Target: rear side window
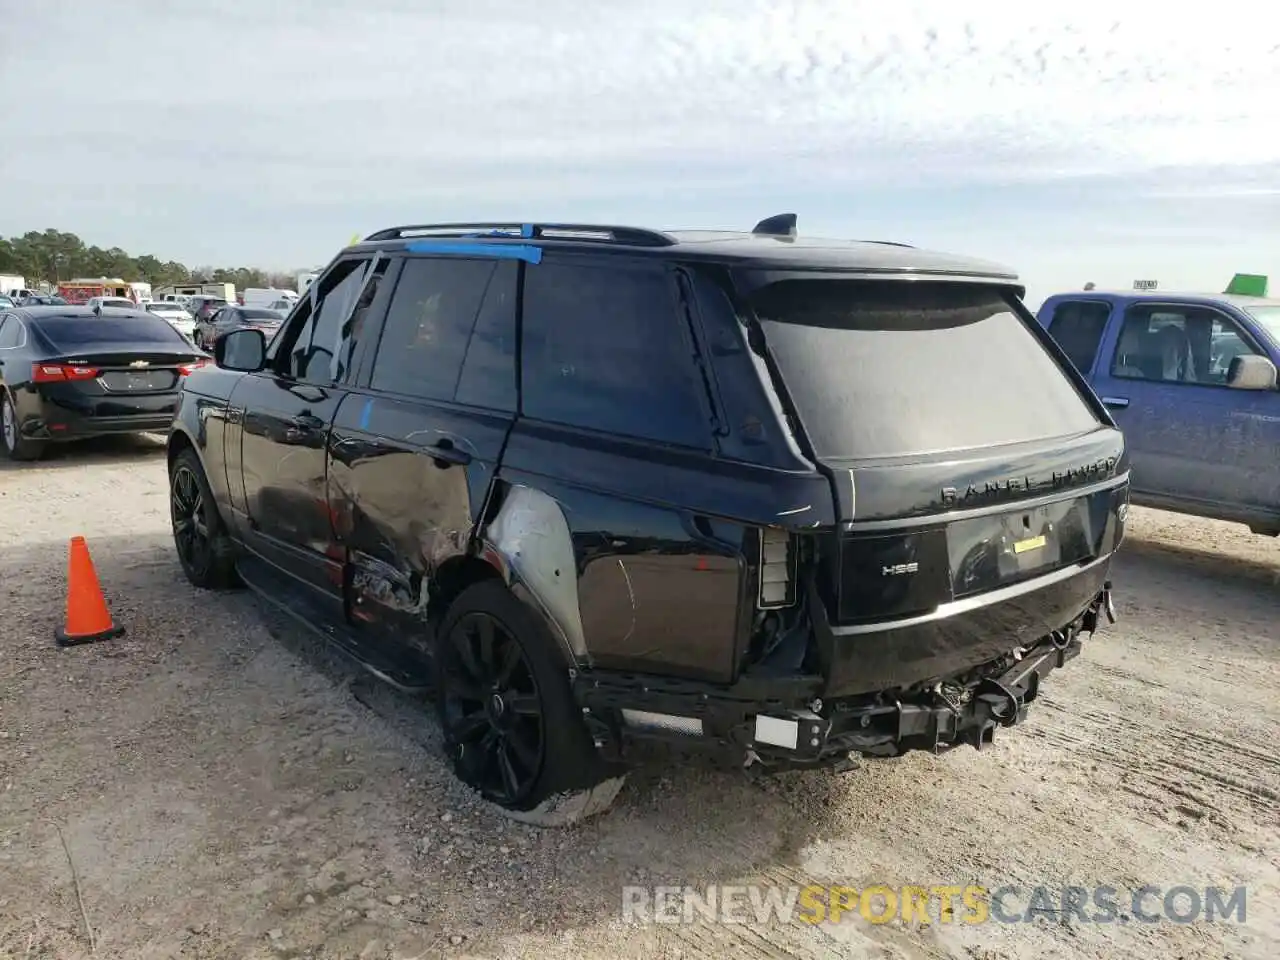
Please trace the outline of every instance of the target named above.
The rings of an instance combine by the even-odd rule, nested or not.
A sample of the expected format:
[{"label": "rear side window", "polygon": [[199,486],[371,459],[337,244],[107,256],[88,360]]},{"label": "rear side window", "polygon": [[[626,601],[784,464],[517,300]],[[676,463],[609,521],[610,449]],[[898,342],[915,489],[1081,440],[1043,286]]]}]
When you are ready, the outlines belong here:
[{"label": "rear side window", "polygon": [[1093,366],[1111,311],[1110,304],[1096,301],[1062,301],[1056,306],[1048,330],[1081,373],[1087,376]]},{"label": "rear side window", "polygon": [[671,283],[662,267],[630,264],[587,265],[547,262],[527,268],[524,281],[522,374],[523,413],[528,417],[625,436],[709,450],[710,426],[697,392],[687,323],[677,303]]},{"label": "rear side window", "polygon": [[21,345],[23,339],[23,331],[20,321],[15,317],[0,317],[0,349],[13,348]]},{"label": "rear side window", "polygon": [[999,290],[959,283],[912,283],[830,280],[784,280],[763,287],[750,299],[817,456],[837,459],[903,456],[1071,435],[1095,429],[1099,423],[1091,407]]},{"label": "rear side window", "polygon": [[451,401],[454,397],[471,333],[496,265],[494,261],[453,258],[406,259],[392,295],[377,352],[371,382],[372,388],[424,399]]},{"label": "rear side window", "polygon": [[166,320],[151,316],[122,316],[102,317],[88,316],[84,317],[59,317],[42,319],[38,323],[39,330],[60,350],[95,345],[111,345],[141,343],[154,343],[168,346],[187,345],[185,340]]}]

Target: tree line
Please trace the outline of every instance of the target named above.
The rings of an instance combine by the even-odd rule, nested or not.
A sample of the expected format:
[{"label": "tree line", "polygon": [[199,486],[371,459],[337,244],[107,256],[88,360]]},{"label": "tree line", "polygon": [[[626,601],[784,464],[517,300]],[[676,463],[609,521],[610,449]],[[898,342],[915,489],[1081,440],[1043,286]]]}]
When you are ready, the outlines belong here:
[{"label": "tree line", "polygon": [[117,278],[129,282],[145,281],[155,286],[193,282],[231,282],[239,289],[259,287],[294,288],[296,276],[246,267],[226,268],[203,266],[191,268],[181,263],[148,254],[134,256],[117,247],[108,248],[86,245],[76,234],[51,229],[31,231],[19,237],[0,238],[0,274],[21,275],[32,289],[43,281],[54,285],[63,280],[93,277]]}]

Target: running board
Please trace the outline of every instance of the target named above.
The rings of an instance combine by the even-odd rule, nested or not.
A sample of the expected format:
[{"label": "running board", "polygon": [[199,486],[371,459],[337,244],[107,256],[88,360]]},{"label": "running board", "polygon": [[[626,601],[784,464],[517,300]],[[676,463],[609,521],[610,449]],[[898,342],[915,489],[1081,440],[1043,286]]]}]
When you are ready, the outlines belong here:
[{"label": "running board", "polygon": [[274,568],[270,563],[250,554],[237,559],[237,570],[246,586],[273,609],[284,614],[328,643],[339,652],[383,682],[404,693],[415,695],[429,695],[435,691],[429,665],[408,654],[397,656],[388,651],[377,649],[373,640],[364,638],[334,615],[339,609],[337,597],[330,603],[311,587]]}]

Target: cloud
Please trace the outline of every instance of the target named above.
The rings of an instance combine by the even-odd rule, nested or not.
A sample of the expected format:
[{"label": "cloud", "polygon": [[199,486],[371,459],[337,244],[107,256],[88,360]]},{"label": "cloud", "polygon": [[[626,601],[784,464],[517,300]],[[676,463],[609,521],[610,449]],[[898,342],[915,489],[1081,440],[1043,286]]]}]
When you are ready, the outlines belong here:
[{"label": "cloud", "polygon": [[25,189],[0,217],[0,226],[124,219],[134,210],[154,224],[159,213],[282,222],[301,208],[350,218],[365,210],[558,208],[623,200],[631,208],[658,205],[670,190],[731,198],[777,195],[799,185],[841,192],[1063,181],[1069,178],[1142,174],[1211,164],[1229,169],[1280,166],[1280,16],[1265,6],[1082,2],[1053,6],[990,2],[957,4],[831,0],[545,0],[528,4],[514,0],[205,2],[179,5],[153,0],[8,2],[0,72],[10,121],[23,135],[0,159],[0,178]]}]

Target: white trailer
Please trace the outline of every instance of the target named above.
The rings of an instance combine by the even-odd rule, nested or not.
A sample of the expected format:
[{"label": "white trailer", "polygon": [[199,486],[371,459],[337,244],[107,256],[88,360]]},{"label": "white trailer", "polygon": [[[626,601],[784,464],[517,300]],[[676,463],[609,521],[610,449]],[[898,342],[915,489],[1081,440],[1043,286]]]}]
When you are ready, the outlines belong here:
[{"label": "white trailer", "polygon": [[20,292],[26,290],[27,286],[25,278],[17,275],[0,275],[0,295],[15,297],[21,295]]}]

